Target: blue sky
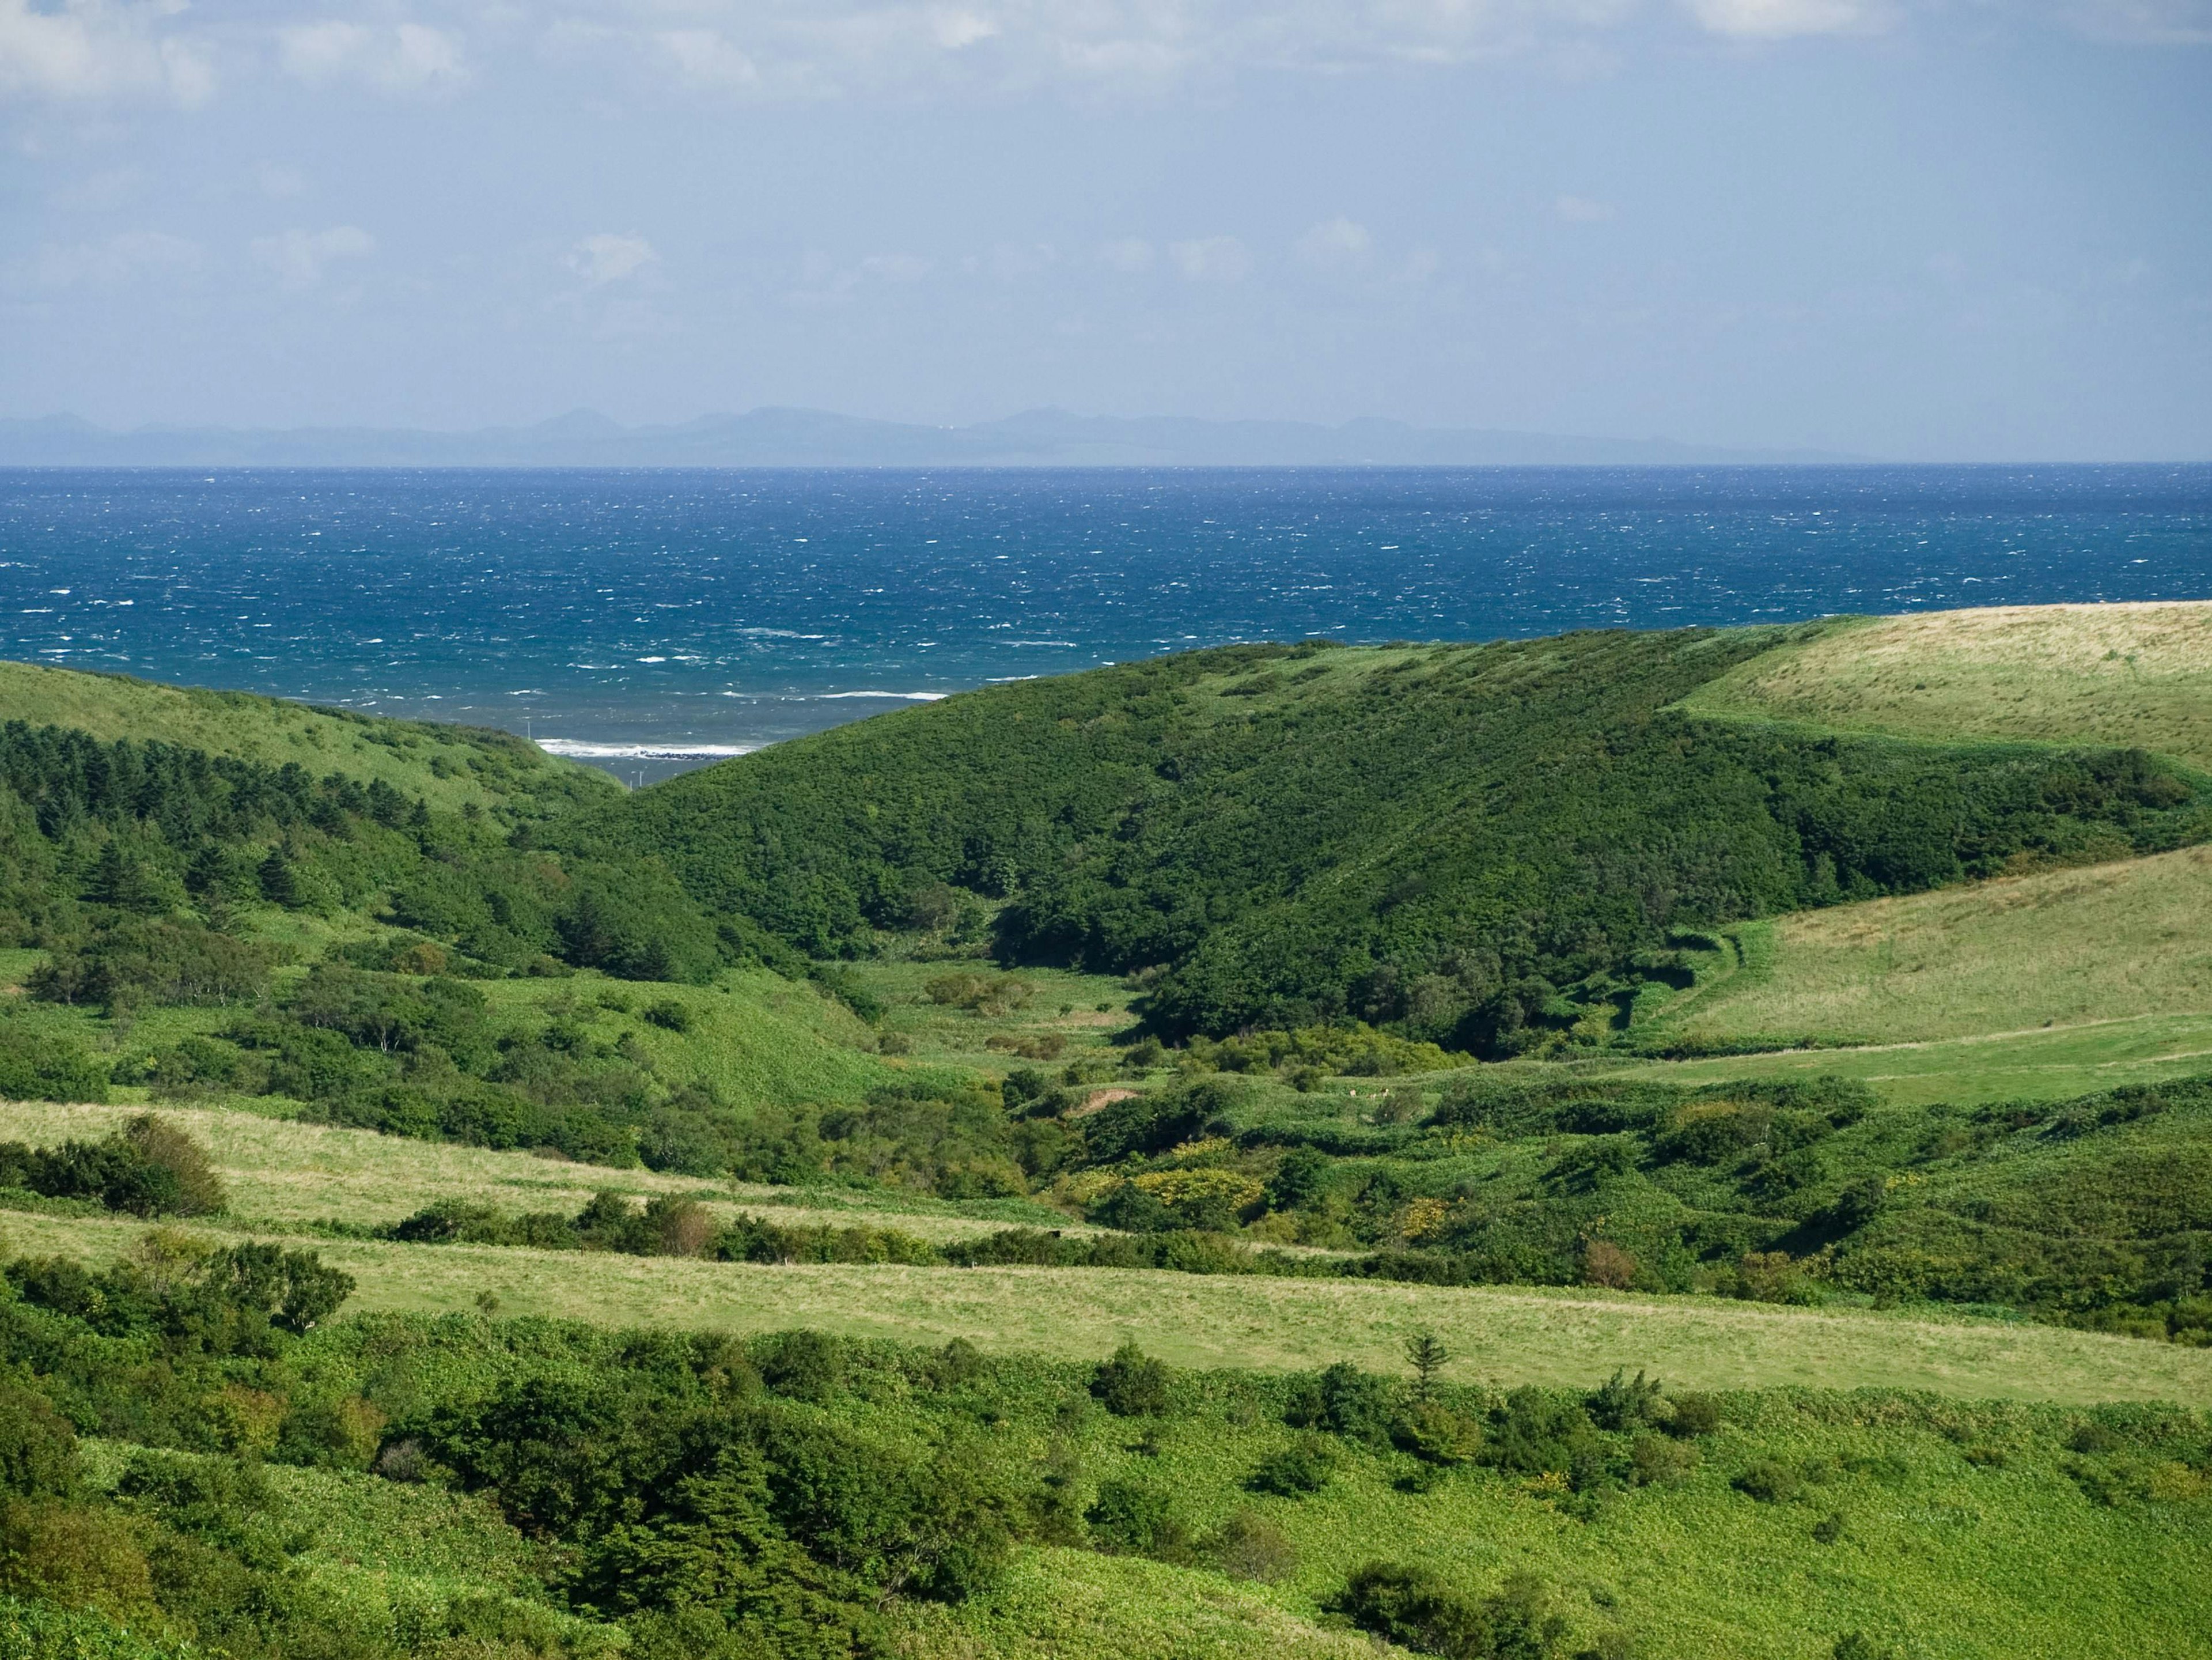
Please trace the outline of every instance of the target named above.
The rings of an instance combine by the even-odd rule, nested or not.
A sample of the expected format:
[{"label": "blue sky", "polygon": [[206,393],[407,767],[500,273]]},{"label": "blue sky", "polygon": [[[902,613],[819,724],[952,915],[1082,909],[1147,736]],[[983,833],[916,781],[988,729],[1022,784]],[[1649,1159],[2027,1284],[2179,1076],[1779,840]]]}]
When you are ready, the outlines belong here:
[{"label": "blue sky", "polygon": [[2212,459],[2212,0],[392,0],[392,4],[0,0],[0,416],[73,411],[103,423],[505,424],[588,406],[633,423],[786,403],[915,421],[965,422],[1046,404],[1094,413],[1352,418],[1840,449],[1901,459]]}]

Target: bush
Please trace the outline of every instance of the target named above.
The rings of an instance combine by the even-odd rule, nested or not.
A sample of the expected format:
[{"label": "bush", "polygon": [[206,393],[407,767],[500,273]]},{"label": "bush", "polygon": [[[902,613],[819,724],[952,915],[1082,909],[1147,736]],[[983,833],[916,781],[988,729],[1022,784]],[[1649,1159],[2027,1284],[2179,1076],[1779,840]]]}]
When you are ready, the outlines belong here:
[{"label": "bush", "polygon": [[106,1207],[143,1216],[209,1214],[224,1208],[224,1190],[201,1147],[189,1135],[159,1117],[143,1115],[99,1143],[67,1142],[57,1149],[35,1150],[17,1143],[0,1144],[0,1185],[21,1186],[47,1197],[96,1200]]},{"label": "bush", "polygon": [[1246,1484],[1254,1492],[1297,1499],[1323,1490],[1334,1475],[1340,1460],[1334,1446],[1322,1435],[1309,1432],[1296,1438],[1291,1444],[1263,1459]]},{"label": "bush", "polygon": [[1479,1602],[1454,1590],[1428,1569],[1378,1561],[1354,1572],[1340,1602],[1344,1613],[1359,1627],[1417,1651],[1444,1657],[1446,1660],[1538,1660],[1556,1652],[1565,1629],[1565,1620],[1549,1611],[1542,1584],[1524,1575],[1510,1580],[1497,1596]]},{"label": "bush", "polygon": [[1680,1485],[1702,1460],[1697,1448],[1686,1443],[1646,1433],[1637,1435],[1631,1447],[1631,1466],[1633,1480],[1638,1486],[1672,1487]]},{"label": "bush", "polygon": [[0,1592],[55,1602],[65,1607],[94,1608],[120,1619],[152,1618],[158,1614],[148,1560],[132,1523],[116,1512],[43,1502],[15,1500],[0,1506]]},{"label": "bush", "polygon": [[846,1366],[845,1347],[838,1338],[827,1334],[805,1329],[781,1333],[765,1340],[755,1360],[761,1377],[771,1390],[791,1398],[817,1402],[831,1397],[843,1383]]},{"label": "bush", "polygon": [[1168,1413],[1170,1404],[1170,1372],[1164,1362],[1146,1356],[1132,1341],[1122,1345],[1095,1370],[1090,1386],[1091,1395],[1118,1417],[1157,1416]]},{"label": "bush", "polygon": [[1666,1426],[1670,1433],[1686,1438],[1714,1434],[1722,1427],[1723,1418],[1718,1400],[1710,1394],[1688,1393],[1674,1398],[1670,1402],[1671,1413]]},{"label": "bush", "polygon": [[1800,1490],[1802,1479],[1797,1471],[1777,1461],[1765,1460],[1753,1462],[1733,1479],[1732,1487],[1760,1503],[1783,1503],[1795,1497]]},{"label": "bush", "polygon": [[1298,1555],[1296,1547],[1281,1529],[1251,1509],[1243,1509],[1230,1515],[1212,1546],[1212,1553],[1224,1572],[1235,1578],[1277,1584],[1292,1578],[1297,1571]]},{"label": "bush", "polygon": [[694,1017],[689,1006],[677,999],[665,998],[649,1004],[642,1012],[643,1019],[658,1027],[678,1034],[688,1032],[694,1024]]},{"label": "bush", "polygon": [[58,1034],[33,1034],[15,1021],[0,1019],[0,1099],[103,1103],[108,1098],[108,1070],[70,1038]]},{"label": "bush", "polygon": [[1086,1517],[1095,1545],[1109,1553],[1146,1556],[1166,1561],[1186,1562],[1194,1555],[1188,1529],[1174,1513],[1172,1502],[1167,1493],[1132,1481],[1115,1480],[1102,1483]]},{"label": "bush", "polygon": [[0,1495],[28,1498],[67,1496],[76,1487],[77,1456],[76,1432],[44,1395],[20,1387],[0,1383]]}]

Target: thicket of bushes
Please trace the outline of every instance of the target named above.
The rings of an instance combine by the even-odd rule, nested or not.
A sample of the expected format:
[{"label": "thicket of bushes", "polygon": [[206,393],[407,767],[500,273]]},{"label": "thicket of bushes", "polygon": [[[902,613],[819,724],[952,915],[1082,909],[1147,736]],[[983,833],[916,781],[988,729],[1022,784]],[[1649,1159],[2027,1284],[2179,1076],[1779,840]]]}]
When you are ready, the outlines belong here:
[{"label": "thicket of bushes", "polygon": [[206,1215],[220,1213],[226,1204],[223,1187],[202,1147],[190,1135],[158,1116],[141,1114],[119,1131],[98,1142],[68,1141],[56,1148],[39,1149],[17,1142],[0,1142],[0,1189],[17,1189],[46,1198],[84,1200],[143,1217]]}]

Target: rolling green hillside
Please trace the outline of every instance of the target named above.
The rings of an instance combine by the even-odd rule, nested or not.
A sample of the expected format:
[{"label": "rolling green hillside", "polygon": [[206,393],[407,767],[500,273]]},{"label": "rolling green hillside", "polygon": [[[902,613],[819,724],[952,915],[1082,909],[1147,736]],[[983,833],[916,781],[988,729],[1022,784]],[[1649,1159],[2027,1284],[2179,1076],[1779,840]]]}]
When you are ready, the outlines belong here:
[{"label": "rolling green hillside", "polygon": [[335,770],[364,785],[377,780],[441,812],[459,812],[465,805],[539,816],[613,794],[620,787],[604,772],[551,757],[511,734],[495,730],[359,714],[246,693],[173,686],[124,677],[0,660],[0,721],[81,731],[100,739],[158,743],[280,768],[295,763],[316,779]]},{"label": "rolling green hillside", "polygon": [[[0,818],[0,1660],[1088,1660],[1420,1653],[1463,1660],[1988,1660],[2212,1653],[2212,1080],[2203,911],[2212,816],[2191,653],[2101,614],[1433,647],[1237,648],[988,691],[808,739],[622,799],[492,740],[85,676],[1,679]],[[1914,702],[1937,651],[1981,666],[1942,707]]]},{"label": "rolling green hillside", "polygon": [[1149,1017],[1165,1033],[1215,1033],[1353,1016],[1491,1057],[1604,1039],[1625,1025],[1641,986],[1685,974],[1670,932],[1993,874],[2027,863],[2121,856],[2197,841],[2211,828],[2204,777],[2135,751],[1810,734],[1789,727],[1693,720],[1669,706],[1735,666],[1832,631],[1586,635],[1482,647],[1328,650],[1314,647],[1231,648],[995,689],[827,733],[675,780],[582,820],[566,846],[651,848],[710,911],[741,914],[817,953],[866,949],[871,927],[907,925],[950,886],[1011,898],[995,923],[1001,956],[1154,976]]}]

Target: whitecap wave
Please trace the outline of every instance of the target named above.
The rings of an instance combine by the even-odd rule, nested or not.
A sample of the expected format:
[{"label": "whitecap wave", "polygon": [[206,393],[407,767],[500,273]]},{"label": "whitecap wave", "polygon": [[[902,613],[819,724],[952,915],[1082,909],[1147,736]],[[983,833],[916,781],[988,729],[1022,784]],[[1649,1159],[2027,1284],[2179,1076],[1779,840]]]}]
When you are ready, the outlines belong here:
[{"label": "whitecap wave", "polygon": [[749,754],[763,746],[758,745],[717,745],[669,743],[648,744],[608,744],[556,739],[534,739],[545,752],[567,758],[590,759],[684,760],[725,758]]},{"label": "whitecap wave", "polygon": [[948,693],[938,691],[849,690],[812,695],[823,700],[859,698],[894,699],[909,701],[937,701],[947,696]]}]

